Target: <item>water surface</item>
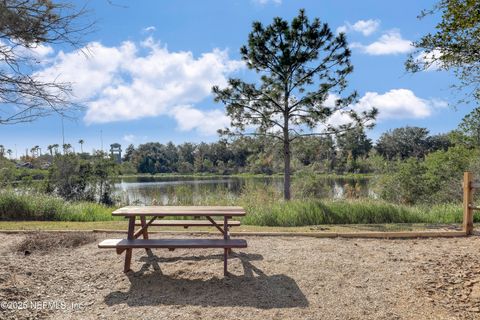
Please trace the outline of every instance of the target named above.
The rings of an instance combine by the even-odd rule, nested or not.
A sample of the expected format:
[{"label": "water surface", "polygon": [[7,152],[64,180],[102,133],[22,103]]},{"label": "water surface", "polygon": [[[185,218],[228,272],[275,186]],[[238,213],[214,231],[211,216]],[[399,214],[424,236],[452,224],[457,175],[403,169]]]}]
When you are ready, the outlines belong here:
[{"label": "water surface", "polygon": [[[140,177],[120,177],[115,184],[115,193],[121,198],[124,203],[137,204],[151,204],[154,198],[160,204],[175,203],[175,198],[184,197],[189,197],[194,198],[204,197],[212,193],[216,193],[234,196],[239,196],[246,184],[255,184],[261,186],[270,186],[281,192],[283,191],[283,177],[232,177],[228,176],[220,177],[178,177],[142,176]],[[361,197],[368,197],[373,195],[369,187],[369,179],[365,178],[345,178],[319,177],[314,189],[310,191],[315,197],[322,198],[331,198],[335,199]]]}]

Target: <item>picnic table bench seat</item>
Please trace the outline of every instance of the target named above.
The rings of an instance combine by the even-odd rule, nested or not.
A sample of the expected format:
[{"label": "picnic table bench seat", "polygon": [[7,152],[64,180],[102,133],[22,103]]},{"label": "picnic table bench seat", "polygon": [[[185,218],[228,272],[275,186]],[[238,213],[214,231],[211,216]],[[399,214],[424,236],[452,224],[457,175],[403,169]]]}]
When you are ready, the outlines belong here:
[{"label": "picnic table bench seat", "polygon": [[98,244],[98,248],[117,248],[121,249],[136,248],[188,248],[246,248],[248,243],[243,239],[136,239],[132,240],[124,239],[107,239]]}]

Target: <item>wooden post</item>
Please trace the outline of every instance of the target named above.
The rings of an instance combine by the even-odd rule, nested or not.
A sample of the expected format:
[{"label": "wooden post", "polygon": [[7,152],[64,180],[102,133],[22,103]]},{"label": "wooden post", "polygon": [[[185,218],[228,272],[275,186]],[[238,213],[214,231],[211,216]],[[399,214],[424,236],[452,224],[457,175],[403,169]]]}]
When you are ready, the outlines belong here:
[{"label": "wooden post", "polygon": [[463,193],[463,231],[468,235],[473,234],[473,210],[471,207],[473,204],[473,191],[472,184],[473,178],[471,172],[464,172]]}]

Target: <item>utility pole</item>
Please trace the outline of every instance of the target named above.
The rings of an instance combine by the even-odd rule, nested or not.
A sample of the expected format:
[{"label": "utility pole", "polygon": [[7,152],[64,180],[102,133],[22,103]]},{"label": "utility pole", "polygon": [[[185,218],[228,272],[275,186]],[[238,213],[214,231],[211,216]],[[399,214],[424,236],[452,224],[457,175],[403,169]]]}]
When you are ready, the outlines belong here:
[{"label": "utility pole", "polygon": [[103,130],[100,130],[101,147],[102,154],[104,152],[103,141]]},{"label": "utility pole", "polygon": [[62,147],[64,151],[64,155],[65,153],[65,147],[64,149],[65,143],[64,128],[64,123],[63,114],[61,115],[62,131]]}]

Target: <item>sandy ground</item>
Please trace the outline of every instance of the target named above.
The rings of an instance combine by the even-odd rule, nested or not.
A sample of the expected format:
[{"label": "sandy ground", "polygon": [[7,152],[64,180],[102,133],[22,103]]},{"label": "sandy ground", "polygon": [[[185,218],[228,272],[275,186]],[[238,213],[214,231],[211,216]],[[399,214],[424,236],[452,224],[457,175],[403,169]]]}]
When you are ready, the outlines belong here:
[{"label": "sandy ground", "polygon": [[[323,319],[480,319],[480,237],[413,240],[336,239],[322,239],[299,237],[247,237],[249,248],[234,252],[229,262],[230,277],[224,279],[221,250],[154,250],[150,256],[143,250],[134,250],[132,265],[133,272],[123,273],[123,256],[116,255],[115,250],[99,249],[92,243],[73,249],[62,249],[47,253],[33,252],[28,255],[13,250],[24,235],[0,235],[0,300],[3,304],[0,314],[0,319],[50,318],[55,319]],[[98,234],[98,241],[113,235]]]}]

